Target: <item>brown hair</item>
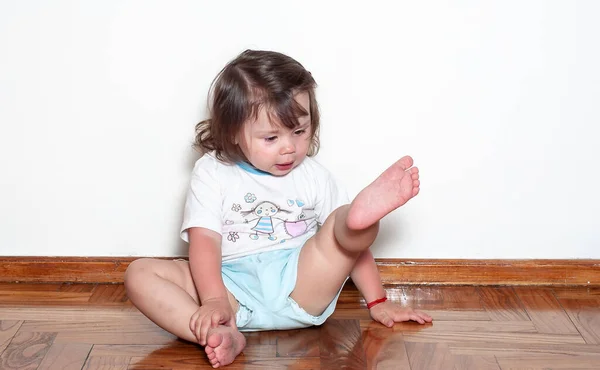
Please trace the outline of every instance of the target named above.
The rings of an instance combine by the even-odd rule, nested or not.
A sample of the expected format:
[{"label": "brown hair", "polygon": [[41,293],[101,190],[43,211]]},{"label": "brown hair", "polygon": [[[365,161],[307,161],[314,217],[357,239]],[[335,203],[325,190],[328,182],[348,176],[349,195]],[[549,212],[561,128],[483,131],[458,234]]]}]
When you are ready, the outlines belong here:
[{"label": "brown hair", "polygon": [[315,96],[316,83],[311,74],[302,65],[292,58],[278,52],[246,50],[225,66],[212,83],[208,106],[210,118],[201,122],[196,125],[196,136],[194,146],[202,153],[214,150],[217,158],[227,162],[246,160],[238,145],[234,144],[234,139],[244,123],[251,117],[257,118],[261,106],[268,109],[270,117],[274,115],[278,122],[291,130],[299,125],[298,118],[310,114],[293,98],[296,94],[305,92],[309,94],[311,123],[311,142],[307,156],[313,156],[318,152],[319,146],[318,132],[320,117]]}]

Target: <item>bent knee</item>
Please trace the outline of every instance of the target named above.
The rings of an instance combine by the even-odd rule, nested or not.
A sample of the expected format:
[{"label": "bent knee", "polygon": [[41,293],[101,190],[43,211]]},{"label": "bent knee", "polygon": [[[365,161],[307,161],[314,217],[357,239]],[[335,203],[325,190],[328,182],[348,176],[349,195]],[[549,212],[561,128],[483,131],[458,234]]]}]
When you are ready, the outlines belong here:
[{"label": "bent knee", "polygon": [[156,272],[154,266],[156,260],[151,258],[141,258],[134,261],[130,263],[125,272],[124,279],[125,286],[127,289],[142,279],[149,274],[155,274]]}]

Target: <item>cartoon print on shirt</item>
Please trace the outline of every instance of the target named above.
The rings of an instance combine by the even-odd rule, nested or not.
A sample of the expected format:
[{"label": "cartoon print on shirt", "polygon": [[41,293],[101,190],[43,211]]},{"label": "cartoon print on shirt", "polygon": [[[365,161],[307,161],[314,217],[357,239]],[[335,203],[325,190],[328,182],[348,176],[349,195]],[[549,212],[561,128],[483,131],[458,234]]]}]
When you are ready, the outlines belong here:
[{"label": "cartoon print on shirt", "polygon": [[227,238],[230,241],[235,243],[239,237],[238,233],[236,232],[229,232],[229,234]]},{"label": "cartoon print on shirt", "polygon": [[290,207],[294,205],[295,203],[298,207],[302,207],[304,206],[304,202],[301,200],[297,199],[295,200],[289,199],[288,198],[287,203]]},{"label": "cartoon print on shirt", "polygon": [[313,227],[317,223],[315,214],[314,209],[302,209],[302,213],[297,217],[298,221],[284,221],[284,228],[287,234],[293,237],[296,237],[304,234]]},{"label": "cartoon print on shirt", "polygon": [[299,220],[312,219],[316,218],[316,214],[313,208],[304,208],[303,210],[302,208],[302,213],[296,218]]},{"label": "cartoon print on shirt", "polygon": [[278,238],[273,235],[274,231],[273,218],[286,222],[286,220],[278,217],[273,217],[280,212],[291,213],[290,211],[283,209],[271,202],[267,201],[264,201],[259,203],[252,209],[248,211],[241,211],[240,213],[244,216],[251,214],[253,214],[258,217],[249,220],[245,218],[244,223],[249,223],[252,221],[258,220],[256,224],[250,229],[254,231],[254,233],[249,235],[250,239],[257,240],[259,237],[259,233],[268,235],[268,240],[275,240]]}]

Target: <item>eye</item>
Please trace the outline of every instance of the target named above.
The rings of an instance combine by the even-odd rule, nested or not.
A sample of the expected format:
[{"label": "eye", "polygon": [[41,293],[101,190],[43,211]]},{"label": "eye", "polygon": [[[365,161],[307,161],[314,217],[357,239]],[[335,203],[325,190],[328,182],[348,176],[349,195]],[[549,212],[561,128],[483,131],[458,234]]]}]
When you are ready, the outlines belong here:
[{"label": "eye", "polygon": [[268,142],[274,142],[277,138],[277,136],[271,136],[273,137],[269,137],[265,138],[265,141]]},{"label": "eye", "polygon": [[306,131],[306,129],[303,129],[295,131],[296,136],[297,135],[301,135],[305,133]]}]

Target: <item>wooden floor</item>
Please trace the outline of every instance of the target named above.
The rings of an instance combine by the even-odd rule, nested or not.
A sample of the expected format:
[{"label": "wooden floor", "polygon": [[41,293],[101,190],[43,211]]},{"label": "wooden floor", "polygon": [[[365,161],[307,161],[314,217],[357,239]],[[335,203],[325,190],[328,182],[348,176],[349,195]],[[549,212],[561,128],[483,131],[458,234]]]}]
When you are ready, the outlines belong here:
[{"label": "wooden floor", "polygon": [[[480,369],[600,369],[600,288],[476,287],[397,286],[388,288],[388,297],[397,302],[427,311],[434,317],[434,322],[423,326],[413,323],[397,324],[392,330],[372,322],[357,291],[351,287],[345,288],[335,313],[322,327],[290,331],[276,331],[247,334],[248,346],[228,369]],[[210,369],[203,350],[196,345],[181,341],[154,325],[136,310],[127,299],[123,285],[47,284],[0,284],[0,369]]]}]

